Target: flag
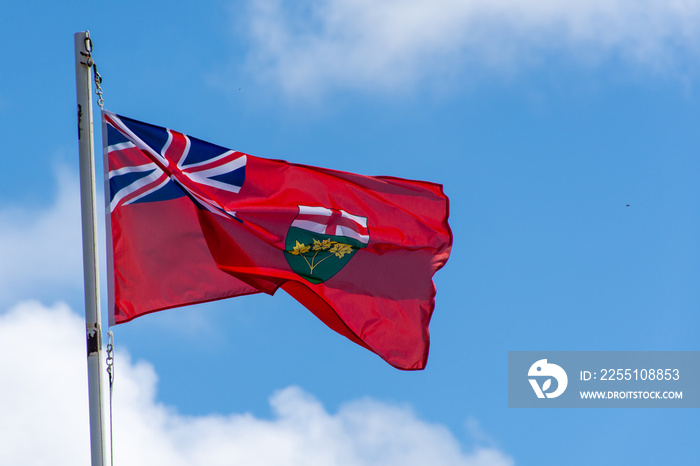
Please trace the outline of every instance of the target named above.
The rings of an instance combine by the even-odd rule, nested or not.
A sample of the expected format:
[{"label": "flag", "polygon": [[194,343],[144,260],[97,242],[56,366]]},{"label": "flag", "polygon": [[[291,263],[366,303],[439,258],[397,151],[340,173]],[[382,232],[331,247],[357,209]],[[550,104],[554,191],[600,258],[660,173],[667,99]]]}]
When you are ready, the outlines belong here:
[{"label": "flag", "polygon": [[395,367],[408,370],[425,368],[429,348],[429,323],[434,308],[435,288],[431,277],[449,258],[452,238],[448,223],[448,200],[439,184],[388,177],[372,177],[257,157],[211,144],[178,132],[103,111],[107,188],[111,227],[110,284],[110,322],[118,324],[147,313],[179,306],[259,292],[273,294],[281,287],[336,332],[375,353]]}]

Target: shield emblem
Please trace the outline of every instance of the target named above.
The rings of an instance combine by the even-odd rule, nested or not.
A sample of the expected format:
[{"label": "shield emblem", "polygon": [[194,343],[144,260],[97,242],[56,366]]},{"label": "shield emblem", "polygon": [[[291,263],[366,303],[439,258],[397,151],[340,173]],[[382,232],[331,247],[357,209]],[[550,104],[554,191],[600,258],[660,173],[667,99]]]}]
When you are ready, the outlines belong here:
[{"label": "shield emblem", "polygon": [[359,249],[364,248],[369,241],[369,232],[367,226],[367,218],[354,215],[341,210],[309,206],[299,206],[299,211],[288,231],[285,242],[285,257],[293,271],[306,280],[315,284],[321,283],[329,279],[337,273],[349,262]]}]

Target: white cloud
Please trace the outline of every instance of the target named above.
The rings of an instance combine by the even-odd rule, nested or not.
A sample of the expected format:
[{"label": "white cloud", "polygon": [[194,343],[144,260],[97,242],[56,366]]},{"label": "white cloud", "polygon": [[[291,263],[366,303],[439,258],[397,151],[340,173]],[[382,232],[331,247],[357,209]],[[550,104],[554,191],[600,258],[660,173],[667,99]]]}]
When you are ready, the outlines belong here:
[{"label": "white cloud", "polygon": [[471,70],[489,68],[510,70],[521,65],[541,61],[554,52],[562,52],[576,61],[589,62],[616,56],[658,71],[668,67],[681,67],[697,60],[700,43],[700,0],[486,0],[308,0],[291,4],[277,0],[252,0],[249,14],[238,27],[248,28],[252,45],[248,62],[253,73],[273,81],[290,95],[313,96],[332,88],[391,91],[406,89],[425,79],[439,79],[446,75],[468,76]]},{"label": "white cloud", "polygon": [[32,209],[26,206],[5,206],[0,209],[0,281],[3,285],[0,295],[0,303],[7,303],[23,297],[45,296],[53,290],[69,287],[79,291],[82,284],[82,258],[79,187],[77,176],[64,168],[58,168],[56,175],[58,189],[51,204]]},{"label": "white cloud", "polygon": [[[466,453],[446,427],[419,420],[409,408],[393,406],[368,399],[347,403],[336,413],[330,413],[315,398],[296,387],[285,388],[271,397],[273,419],[259,419],[249,414],[212,415],[188,417],[157,401],[157,377],[152,366],[144,362],[133,363],[125,352],[117,353],[114,418],[115,464],[159,466],[254,464],[258,465],[349,466],[361,465],[402,466],[418,465],[507,466],[514,464],[511,458],[492,447],[482,447]],[[36,466],[87,464],[89,455],[84,327],[83,321],[62,304],[48,308],[36,302],[26,302],[0,316],[0,414],[0,464]]]},{"label": "white cloud", "polygon": [[0,314],[0,414],[0,464],[21,466],[89,464],[87,389],[85,337],[84,323],[63,304],[48,309],[36,302],[26,302],[17,306],[8,313]]}]

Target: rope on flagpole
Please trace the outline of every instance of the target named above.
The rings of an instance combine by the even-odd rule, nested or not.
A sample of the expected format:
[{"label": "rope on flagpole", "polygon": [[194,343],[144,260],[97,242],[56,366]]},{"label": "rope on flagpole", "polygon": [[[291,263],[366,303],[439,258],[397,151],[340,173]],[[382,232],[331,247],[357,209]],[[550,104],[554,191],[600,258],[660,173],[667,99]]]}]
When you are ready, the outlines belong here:
[{"label": "rope on flagpole", "polygon": [[109,422],[110,426],[109,430],[110,434],[110,464],[113,466],[113,396],[114,374],[114,340],[113,333],[110,328],[108,332],[108,339],[106,363],[108,376],[109,388]]},{"label": "rope on flagpole", "polygon": [[95,86],[95,93],[98,98],[97,103],[101,110],[103,110],[104,104],[103,91],[101,86],[103,79],[97,70],[96,64],[92,56],[93,44],[92,40],[88,35],[85,39],[85,51],[80,53],[86,58],[85,64],[93,69],[94,80]]},{"label": "rope on flagpole", "polygon": [[97,103],[101,110],[103,110],[104,104],[103,91],[101,87],[101,84],[103,80],[102,76],[98,73],[96,65],[93,60],[93,67],[95,87],[95,92],[98,98]]},{"label": "rope on flagpole", "polygon": [[[114,338],[112,330],[108,329],[108,343],[106,353],[106,372],[108,373],[109,393],[109,409],[110,465],[114,466],[113,457],[113,397],[114,375]],[[95,86],[95,93],[97,96],[97,103],[102,111],[104,108],[103,90],[101,86],[103,79],[101,75],[97,70],[97,66],[92,55],[93,46],[92,39],[88,36],[85,42],[86,58],[87,66],[92,67]]]}]

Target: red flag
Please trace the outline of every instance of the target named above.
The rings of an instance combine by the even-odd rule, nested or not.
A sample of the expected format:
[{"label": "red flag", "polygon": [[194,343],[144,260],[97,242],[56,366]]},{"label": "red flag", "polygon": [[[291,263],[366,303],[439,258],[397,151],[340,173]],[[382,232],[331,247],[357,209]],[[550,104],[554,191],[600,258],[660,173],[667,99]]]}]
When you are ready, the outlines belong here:
[{"label": "red flag", "polygon": [[[117,324],[154,310],[261,291],[272,295],[280,286],[332,329],[372,351],[399,369],[422,369],[426,364],[429,342],[428,326],[434,306],[435,289],[431,276],[446,263],[453,239],[447,222],[448,201],[438,184],[387,177],[372,177],[266,159],[236,152],[166,129],[105,113],[110,179],[114,269],[114,320]],[[141,280],[152,281],[164,273],[172,280],[155,291],[141,285]],[[145,260],[149,269],[140,271]],[[169,262],[161,263],[163,253]]]}]

